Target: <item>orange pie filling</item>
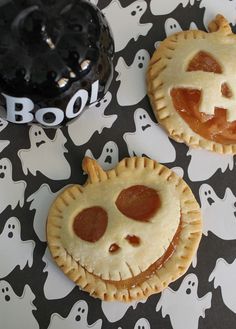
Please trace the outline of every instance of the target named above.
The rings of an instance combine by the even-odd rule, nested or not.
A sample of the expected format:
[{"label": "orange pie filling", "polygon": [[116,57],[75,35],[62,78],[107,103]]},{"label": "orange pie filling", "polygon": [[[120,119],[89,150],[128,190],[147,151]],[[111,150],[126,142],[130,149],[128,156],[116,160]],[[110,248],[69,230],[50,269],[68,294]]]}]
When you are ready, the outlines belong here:
[{"label": "orange pie filling", "polygon": [[[199,107],[201,100],[201,91],[199,90],[187,88],[172,88],[171,93],[172,101],[175,109],[178,113],[185,121],[194,132],[208,140],[210,140],[222,144],[231,144],[236,142],[236,121],[230,122],[227,121],[226,110],[222,108],[215,107],[215,112],[213,116],[199,111]],[[201,51],[191,60],[187,68],[187,72],[197,71],[213,72],[221,75],[222,71],[220,64],[210,55],[202,51]],[[221,89],[222,96],[228,98],[232,98],[232,91],[226,82],[222,84]]]},{"label": "orange pie filling", "polygon": [[[160,198],[156,190],[142,185],[135,185],[121,191],[116,200],[116,206],[121,213],[132,220],[147,222],[152,218],[161,206]],[[76,235],[83,240],[90,242],[97,242],[105,233],[108,222],[108,214],[102,207],[96,206],[91,207],[83,210],[74,218],[73,229]],[[131,287],[139,285],[155,273],[155,271],[162,267],[167,260],[171,257],[178,245],[182,227],[181,217],[180,222],[176,232],[169,246],[163,255],[152,264],[143,272],[135,276],[128,279],[116,281],[114,280],[106,280],[102,279],[103,281],[114,285],[118,288],[126,288],[130,289]],[[125,238],[134,248],[139,246],[141,241],[139,237],[131,234],[128,234]],[[120,248],[118,244],[114,243],[109,248],[110,255],[111,254],[118,252]]]}]

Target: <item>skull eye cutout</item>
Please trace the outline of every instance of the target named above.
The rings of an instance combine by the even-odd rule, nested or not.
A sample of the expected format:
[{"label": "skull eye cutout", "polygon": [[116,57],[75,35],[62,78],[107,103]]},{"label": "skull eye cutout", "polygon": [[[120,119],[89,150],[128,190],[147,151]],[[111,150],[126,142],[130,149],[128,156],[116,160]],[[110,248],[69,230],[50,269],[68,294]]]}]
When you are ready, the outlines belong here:
[{"label": "skull eye cutout", "polygon": [[116,201],[116,205],[118,209],[122,214],[131,219],[143,222],[148,222],[154,215],[160,207],[161,203],[160,198],[156,190],[150,188],[143,185],[135,185],[123,190],[122,190],[118,196]]},{"label": "skull eye cutout", "polygon": [[108,222],[108,217],[107,213],[103,208],[96,206],[88,208],[87,208],[83,210],[76,216],[74,220],[73,227],[74,231],[78,237],[85,241],[90,242],[95,242],[99,240],[104,234],[106,230]]}]

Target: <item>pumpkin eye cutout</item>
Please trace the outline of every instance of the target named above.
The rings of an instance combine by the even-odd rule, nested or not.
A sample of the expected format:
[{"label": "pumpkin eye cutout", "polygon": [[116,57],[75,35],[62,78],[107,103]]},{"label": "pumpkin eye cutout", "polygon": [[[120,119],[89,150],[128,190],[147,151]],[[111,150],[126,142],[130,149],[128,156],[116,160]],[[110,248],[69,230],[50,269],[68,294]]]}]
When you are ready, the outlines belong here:
[{"label": "pumpkin eye cutout", "polygon": [[188,65],[187,70],[187,72],[197,71],[212,72],[220,74],[222,74],[222,69],[220,65],[213,56],[203,51],[200,51],[195,55]]},{"label": "pumpkin eye cutout", "polygon": [[122,214],[131,219],[143,222],[147,222],[153,217],[160,207],[161,203],[160,198],[156,190],[142,185],[135,185],[121,191],[115,203],[118,209]]},{"label": "pumpkin eye cutout", "polygon": [[106,211],[102,208],[98,206],[94,206],[94,207],[87,208],[83,210],[75,217],[73,225],[73,229],[76,235],[81,239],[88,242],[95,242],[99,240],[104,234],[106,230],[108,223],[108,216]]}]

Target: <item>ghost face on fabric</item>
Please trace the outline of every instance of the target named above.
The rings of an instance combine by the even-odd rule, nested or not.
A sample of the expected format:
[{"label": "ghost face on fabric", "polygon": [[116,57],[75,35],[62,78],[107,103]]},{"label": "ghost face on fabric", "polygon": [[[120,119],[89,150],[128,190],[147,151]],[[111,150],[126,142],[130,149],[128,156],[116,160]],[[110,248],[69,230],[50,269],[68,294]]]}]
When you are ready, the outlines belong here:
[{"label": "ghost face on fabric", "polygon": [[[117,92],[117,100],[120,106],[127,106],[134,105],[140,102],[146,95],[146,89],[145,76],[147,68],[148,63],[150,59],[150,54],[144,49],[140,49],[136,54],[134,58],[133,63],[129,66],[127,65],[122,57],[119,58],[115,69],[118,73],[117,81],[120,81],[120,85]],[[133,86],[132,88],[129,86]]]},{"label": "ghost face on fabric", "polygon": [[18,205],[22,207],[24,203],[24,196],[26,185],[27,184],[23,181],[13,181],[12,176],[12,165],[10,160],[6,158],[2,158],[1,160],[0,158],[0,188],[1,192],[0,209],[0,213],[4,210],[9,206],[13,209]]},{"label": "ghost face on fabric", "polygon": [[0,284],[0,308],[1,328],[8,329],[30,328],[31,329],[39,329],[39,325],[34,316],[32,311],[37,309],[36,308],[33,303],[35,296],[28,285],[25,286],[23,292],[21,296],[16,295],[11,286],[7,281],[1,279]]},{"label": "ghost face on fabric", "polygon": [[80,300],[75,303],[70,312],[66,318],[61,317],[58,313],[53,313],[51,317],[50,322],[48,329],[63,329],[67,328],[74,329],[80,329],[78,328],[85,329],[101,329],[102,325],[102,321],[101,319],[97,320],[94,324],[89,325],[87,321],[88,311],[88,306],[87,302],[83,300]]},{"label": "ghost face on fabric", "polygon": [[134,113],[135,132],[125,133],[123,137],[127,145],[129,154],[131,156],[140,156],[144,155],[149,157],[162,163],[173,162],[176,157],[176,152],[174,147],[170,141],[167,135],[161,127],[156,123],[152,121],[147,111],[139,107]]},{"label": "ghost face on fabric", "polygon": [[141,23],[140,21],[147,9],[147,5],[146,1],[142,0],[138,0],[129,5],[123,8],[118,0],[113,0],[108,6],[103,9],[103,13],[110,24],[114,37],[115,49],[116,52],[123,50],[128,44],[132,40],[137,41],[140,35],[145,36],[147,35],[153,24],[151,23]]},{"label": "ghost face on fabric", "polygon": [[209,231],[210,231],[220,238],[226,240],[232,240],[236,239],[236,208],[235,206],[236,198],[230,189],[231,188],[226,188],[225,194],[223,198],[219,198],[214,190],[210,185],[206,184],[201,184],[199,191],[203,220],[203,233],[207,236]]},{"label": "ghost face on fabric", "polygon": [[211,304],[212,294],[208,293],[202,297],[198,297],[198,279],[195,274],[191,273],[186,276],[183,280],[178,290],[174,292],[172,289],[168,288],[163,291],[161,296],[156,307],[156,311],[161,310],[163,317],[169,316],[171,323],[173,329],[181,329],[185,328],[198,329],[199,319],[201,317],[205,318],[205,310],[210,308]]},{"label": "ghost face on fabric", "polygon": [[29,172],[34,175],[39,171],[48,178],[56,180],[61,179],[68,179],[71,174],[71,169],[69,164],[64,154],[68,152],[64,145],[67,141],[67,140],[60,129],[56,130],[55,136],[52,140],[48,137],[43,129],[37,125],[32,125],[29,130],[30,149],[22,149],[18,151],[18,155],[21,160],[22,164],[22,168],[25,175]]},{"label": "ghost face on fabric", "polygon": [[[96,159],[101,166],[104,170],[108,170],[112,168],[118,163],[119,159],[119,151],[118,147],[116,143],[112,141],[110,141],[105,144],[99,157],[97,158]],[[91,150],[89,148],[84,155],[87,156],[93,159],[95,159],[95,158]]]},{"label": "ghost face on fabric", "polygon": [[33,253],[35,244],[33,240],[23,241],[21,239],[21,228],[19,220],[14,217],[10,217],[7,221],[0,236],[0,260],[1,258],[0,276],[1,278],[7,276],[17,266],[19,266],[21,270],[28,264],[29,267],[31,267],[33,262]]}]

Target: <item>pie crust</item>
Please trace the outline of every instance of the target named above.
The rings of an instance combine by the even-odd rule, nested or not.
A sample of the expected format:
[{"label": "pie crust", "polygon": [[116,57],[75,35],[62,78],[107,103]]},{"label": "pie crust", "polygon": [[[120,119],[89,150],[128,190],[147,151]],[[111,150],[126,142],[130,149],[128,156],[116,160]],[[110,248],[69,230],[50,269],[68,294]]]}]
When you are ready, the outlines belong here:
[{"label": "pie crust", "polygon": [[[199,205],[189,187],[184,181],[168,168],[154,161],[144,157],[125,158],[113,169],[105,172],[96,161],[86,157],[83,161],[83,169],[89,175],[85,185],[72,185],[64,190],[56,199],[50,209],[47,222],[47,240],[52,256],[57,264],[67,276],[92,296],[105,300],[129,301],[146,298],[150,295],[161,291],[187,271],[197,250],[202,235],[202,223]],[[107,224],[102,232],[97,232],[94,240],[87,241],[87,232],[83,233],[86,224],[81,226],[82,238],[77,233],[75,224],[78,217],[91,208],[102,209],[107,215]],[[125,199],[121,193],[129,191],[130,187],[135,190],[139,186],[143,186],[145,191],[148,190],[147,199],[142,204],[139,211],[145,212],[145,206],[151,199],[150,208],[154,204],[153,193],[158,196],[160,202],[156,204],[156,208],[147,215],[143,220],[138,217],[130,218],[136,214],[136,207],[133,214],[129,215],[124,205],[132,199],[132,195]]]},{"label": "pie crust", "polygon": [[[236,64],[235,60],[236,48],[236,35],[233,34],[229,24],[223,16],[217,15],[215,19],[209,24],[209,33],[198,30],[183,31],[172,35],[165,39],[154,53],[150,61],[147,73],[147,83],[148,95],[155,115],[158,121],[167,131],[170,137],[179,142],[183,142],[192,147],[202,148],[219,153],[236,154],[236,142],[234,140],[224,143],[207,138],[193,130],[189,125],[177,111],[171,96],[171,91],[175,88],[183,88],[201,90],[201,96],[199,108],[200,113],[212,116],[216,108],[224,109],[226,113],[227,122],[235,122],[236,118]],[[220,64],[222,71],[219,75],[209,71],[199,70],[188,71],[187,67],[196,54],[201,52],[212,55]],[[222,96],[222,86],[226,86],[225,83],[229,84],[233,91],[229,98]]]}]

